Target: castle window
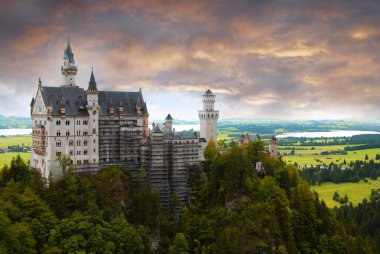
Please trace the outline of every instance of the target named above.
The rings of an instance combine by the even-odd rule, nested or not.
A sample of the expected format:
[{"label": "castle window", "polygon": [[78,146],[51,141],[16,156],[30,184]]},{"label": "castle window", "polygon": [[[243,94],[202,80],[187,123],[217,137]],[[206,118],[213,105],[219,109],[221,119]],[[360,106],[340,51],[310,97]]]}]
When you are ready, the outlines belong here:
[{"label": "castle window", "polygon": [[81,155],[81,151],[77,151],[77,155]]},{"label": "castle window", "polygon": [[83,145],[86,146],[87,146],[87,140],[84,140]]},{"label": "castle window", "polygon": [[86,131],[84,131],[83,134],[85,136],[87,136],[88,132]]},{"label": "castle window", "polygon": [[87,155],[88,151],[87,153],[87,150],[84,150],[84,153],[82,154]]},{"label": "castle window", "polygon": [[90,162],[88,160],[84,160],[83,163],[84,164],[88,164]]},{"label": "castle window", "polygon": [[71,157],[73,154],[73,150],[69,150],[71,151],[69,153]]},{"label": "castle window", "polygon": [[81,131],[79,130],[77,130],[77,136],[80,136],[81,135]]},{"label": "castle window", "polygon": [[81,160],[77,160],[77,165],[81,165]]},{"label": "castle window", "polygon": [[96,142],[95,138],[93,141],[94,145]]},{"label": "castle window", "polygon": [[81,146],[81,140],[77,140],[77,146]]},{"label": "castle window", "polygon": [[80,125],[80,120],[77,120],[76,123],[78,125]]},{"label": "castle window", "polygon": [[70,131],[66,131],[66,136],[70,136]]},{"label": "castle window", "polygon": [[60,137],[61,133],[58,129],[57,134],[58,137],[59,135]]},{"label": "castle window", "polygon": [[96,149],[93,150],[95,154],[96,150]]},{"label": "castle window", "polygon": [[87,120],[83,120],[83,125],[88,125],[88,121]]},{"label": "castle window", "polygon": [[56,152],[56,156],[59,157],[57,156],[61,156],[61,152]]},{"label": "castle window", "polygon": [[66,120],[65,123],[67,126],[70,125],[70,121],[68,120]]},{"label": "castle window", "polygon": [[69,146],[73,146],[74,143],[73,140],[70,140],[69,142]]},{"label": "castle window", "polygon": [[59,140],[57,143],[56,141],[56,146],[59,147],[61,147],[61,142]]},{"label": "castle window", "polygon": [[59,120],[57,120],[56,123],[57,126],[61,125],[61,121]]}]

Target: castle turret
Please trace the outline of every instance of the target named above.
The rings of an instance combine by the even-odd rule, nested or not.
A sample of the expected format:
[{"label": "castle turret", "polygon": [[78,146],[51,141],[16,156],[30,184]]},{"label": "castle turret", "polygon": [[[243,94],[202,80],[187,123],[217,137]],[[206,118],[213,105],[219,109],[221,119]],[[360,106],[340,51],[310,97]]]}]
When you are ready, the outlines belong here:
[{"label": "castle turret", "polygon": [[88,127],[88,135],[90,136],[89,149],[88,151],[89,155],[89,159],[90,163],[94,163],[95,164],[99,163],[99,144],[98,131],[99,111],[98,96],[99,92],[97,89],[97,84],[95,80],[94,74],[92,69],[89,83],[88,88],[86,92],[87,96],[87,103],[86,107],[88,111],[89,115]]},{"label": "castle turret", "polygon": [[277,158],[277,138],[274,136],[273,136],[270,141],[269,146],[269,151],[270,157],[275,158]]},{"label": "castle turret", "polygon": [[204,109],[199,111],[200,127],[200,138],[205,138],[207,143],[210,139],[213,139],[216,144],[217,140],[217,121],[219,117],[219,111],[215,110],[214,108],[215,98],[216,96],[212,93],[210,89],[208,89],[205,94],[202,95],[203,108]]},{"label": "castle turret", "polygon": [[173,119],[169,113],[165,119],[165,124],[169,130],[170,131],[174,130],[172,129]]},{"label": "castle turret", "polygon": [[75,66],[74,55],[72,51],[70,42],[68,37],[68,39],[66,48],[64,51],[63,61],[64,60],[63,66],[61,66],[61,72],[63,76],[63,86],[76,86],[76,82],[75,79],[77,72],[77,67]]}]

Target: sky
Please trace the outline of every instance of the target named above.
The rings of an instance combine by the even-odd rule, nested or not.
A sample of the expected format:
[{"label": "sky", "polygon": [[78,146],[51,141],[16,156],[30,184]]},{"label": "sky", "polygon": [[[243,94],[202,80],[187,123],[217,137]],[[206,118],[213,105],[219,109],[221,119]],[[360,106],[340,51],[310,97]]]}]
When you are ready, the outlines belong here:
[{"label": "sky", "polygon": [[380,1],[333,1],[296,0],[292,1],[218,0],[210,1],[168,0],[164,1],[154,0],[136,1],[132,0],[98,1],[54,1],[48,0],[10,1],[0,0],[0,94],[0,115],[30,116],[30,100],[36,93],[39,76],[43,85],[58,86],[63,82],[60,70],[63,60],[63,52],[69,35],[78,71],[76,84],[87,89],[92,65],[99,90],[136,91],[141,87],[151,119],[163,119],[169,112],[176,119],[196,120],[202,107],[201,96],[209,87],[216,96],[216,109],[220,110],[220,118],[265,118],[291,120],[308,119],[363,119],[380,119]]}]

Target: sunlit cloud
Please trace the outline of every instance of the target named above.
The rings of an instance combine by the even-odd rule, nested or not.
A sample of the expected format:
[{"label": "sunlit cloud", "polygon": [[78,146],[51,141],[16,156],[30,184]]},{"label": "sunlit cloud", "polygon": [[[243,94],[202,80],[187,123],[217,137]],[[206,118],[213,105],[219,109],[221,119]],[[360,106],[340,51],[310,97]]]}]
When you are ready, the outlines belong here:
[{"label": "sunlit cloud", "polygon": [[[3,59],[0,63],[0,114],[28,115],[30,99],[35,93],[38,76],[42,76],[43,84],[59,85],[61,81],[60,67],[62,63],[62,52],[69,34],[78,67],[77,83],[86,89],[93,66],[99,89],[107,90],[135,91],[142,88],[152,119],[162,119],[163,115],[172,112],[178,119],[197,119],[197,111],[201,106],[201,93],[210,88],[217,96],[217,105],[222,118],[235,117],[295,119],[368,118],[380,118],[380,99],[377,94],[380,87],[380,4],[376,2],[331,1],[306,3],[302,1],[296,1],[290,6],[282,1],[156,1],[120,0],[95,2],[88,4],[83,1],[50,1],[38,0],[30,2],[14,2],[0,7],[0,22],[7,25],[0,29],[0,53]],[[18,98],[14,106],[10,107],[10,97]]]}]

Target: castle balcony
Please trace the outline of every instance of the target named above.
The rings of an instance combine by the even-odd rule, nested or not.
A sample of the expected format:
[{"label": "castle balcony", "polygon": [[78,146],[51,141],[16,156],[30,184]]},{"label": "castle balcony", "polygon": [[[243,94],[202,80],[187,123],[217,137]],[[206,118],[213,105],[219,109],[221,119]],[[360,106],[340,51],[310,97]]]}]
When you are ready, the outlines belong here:
[{"label": "castle balcony", "polygon": [[37,125],[33,127],[32,132],[32,148],[35,153],[39,155],[45,155],[47,143],[45,142],[46,138],[46,134],[45,127],[42,125]]}]

